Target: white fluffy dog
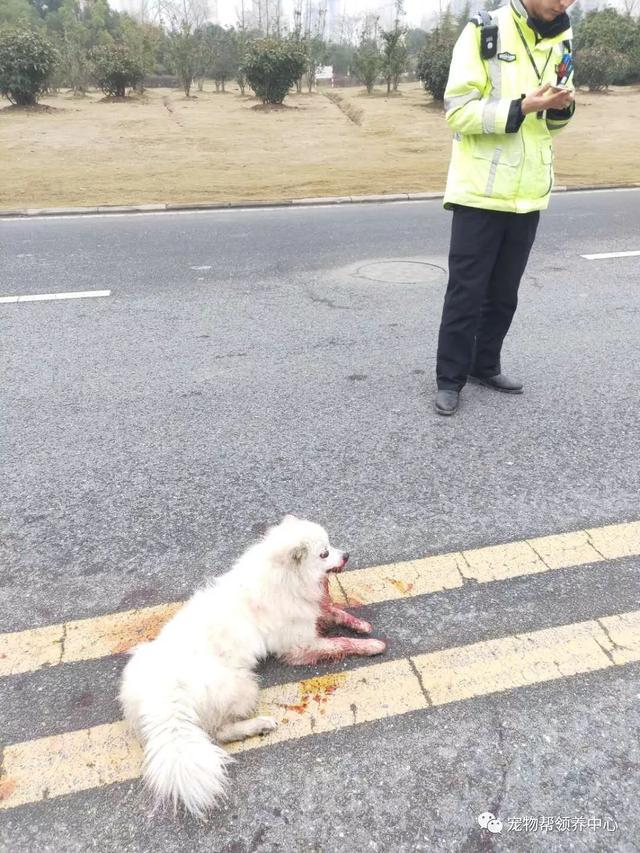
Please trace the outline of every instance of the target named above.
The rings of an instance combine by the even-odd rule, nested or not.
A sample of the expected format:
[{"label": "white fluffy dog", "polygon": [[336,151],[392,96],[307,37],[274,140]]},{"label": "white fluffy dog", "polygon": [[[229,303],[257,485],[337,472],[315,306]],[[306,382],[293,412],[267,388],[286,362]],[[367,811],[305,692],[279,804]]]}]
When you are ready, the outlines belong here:
[{"label": "white fluffy dog", "polygon": [[288,515],[280,524],[268,530],[262,540],[248,549],[228,572],[197,592],[165,626],[154,641],[136,646],[124,671],[120,695],[125,716],[144,746],[143,776],[157,804],[171,804],[175,810],[181,802],[191,814],[201,818],[225,794],[226,766],[232,758],[218,745],[269,732],[278,725],[272,717],[252,717],[260,690],[253,671],[258,661],[272,654],[292,664],[308,664],[349,655],[377,655],[384,651],[386,645],[380,640],[322,636],[319,630],[331,624],[344,626],[361,633],[369,633],[372,627],[331,602],[328,591],[328,573],[342,571],[349,555],[330,546],[326,531],[317,524]]}]

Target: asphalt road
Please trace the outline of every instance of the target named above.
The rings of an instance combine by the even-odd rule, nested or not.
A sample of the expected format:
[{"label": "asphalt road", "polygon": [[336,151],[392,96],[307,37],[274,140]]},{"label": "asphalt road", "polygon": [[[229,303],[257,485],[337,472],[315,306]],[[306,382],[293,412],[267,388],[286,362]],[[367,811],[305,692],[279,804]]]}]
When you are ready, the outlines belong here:
[{"label": "asphalt road", "polygon": [[[640,257],[586,261],[581,254],[640,250],[640,190],[555,195],[542,223],[521,290],[520,306],[503,354],[504,371],[525,381],[526,395],[512,398],[470,386],[454,419],[433,414],[435,347],[443,295],[450,218],[437,201],[316,208],[0,221],[0,296],[109,289],[109,298],[0,305],[1,632],[8,632],[185,598],[207,575],[221,573],[265,525],[290,510],[323,522],[355,568],[639,519]],[[230,804],[205,825],[148,816],[135,781],[0,812],[0,846],[9,851],[320,851],[640,850],[639,777],[640,665],[629,665],[395,717],[242,755],[235,766]],[[640,559],[630,556],[591,571],[588,566],[372,606],[361,612],[389,642],[392,658],[635,610],[640,596]],[[114,656],[2,679],[2,742],[8,744],[117,720],[116,690],[123,660]],[[616,818],[617,832],[487,834],[475,818],[489,809],[502,815],[578,815]],[[328,666],[298,670],[267,663],[262,681],[273,684],[337,668]]]}]

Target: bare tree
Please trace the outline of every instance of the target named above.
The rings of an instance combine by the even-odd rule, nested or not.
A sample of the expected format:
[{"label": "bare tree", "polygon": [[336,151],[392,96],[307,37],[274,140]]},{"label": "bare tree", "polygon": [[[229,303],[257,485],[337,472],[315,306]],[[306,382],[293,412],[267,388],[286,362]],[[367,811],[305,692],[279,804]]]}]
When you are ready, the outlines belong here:
[{"label": "bare tree", "polygon": [[159,6],[163,18],[167,23],[170,30],[179,30],[187,28],[191,33],[205,25],[208,19],[209,10],[207,0],[159,0]]},{"label": "bare tree", "polygon": [[392,88],[395,93],[398,89],[401,74],[406,70],[408,53],[406,43],[407,27],[401,26],[400,19],[404,12],[403,0],[396,0],[395,5],[396,16],[393,29],[382,31],[382,36],[384,63],[384,73],[387,84],[387,96]]},{"label": "bare tree", "polygon": [[244,69],[244,63],[246,56],[248,47],[247,24],[248,17],[245,5],[245,0],[241,0],[240,10],[237,10],[237,34],[236,39],[238,60],[236,71],[236,81],[240,89],[241,95],[244,96],[247,83],[246,76]]},{"label": "bare tree", "polygon": [[363,18],[360,16],[353,16],[342,14],[338,27],[339,39],[339,43],[345,45],[357,45],[359,41],[359,36],[363,28]]},{"label": "bare tree", "polygon": [[378,40],[380,25],[380,15],[376,13],[367,12],[361,22],[361,36],[367,39]]},{"label": "bare tree", "polygon": [[151,5],[150,0],[139,0],[137,7],[137,11],[132,15],[142,22],[148,22],[150,18],[151,12]]},{"label": "bare tree", "polygon": [[161,20],[167,24],[173,62],[186,97],[190,97],[190,90],[201,63],[201,35],[208,16],[208,3],[204,0],[159,0],[159,5]]},{"label": "bare tree", "polygon": [[251,0],[243,2],[241,11],[236,5],[236,17],[244,16],[245,24],[249,30],[257,30],[267,36],[280,37],[285,29],[285,19],[282,0]]}]

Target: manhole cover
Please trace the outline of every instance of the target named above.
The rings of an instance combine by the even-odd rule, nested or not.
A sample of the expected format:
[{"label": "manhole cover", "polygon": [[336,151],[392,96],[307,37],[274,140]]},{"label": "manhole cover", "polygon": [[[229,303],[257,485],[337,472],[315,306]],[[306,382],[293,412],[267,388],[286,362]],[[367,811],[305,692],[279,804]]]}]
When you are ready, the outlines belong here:
[{"label": "manhole cover", "polygon": [[387,283],[410,284],[442,284],[446,276],[445,269],[435,264],[422,261],[396,260],[386,260],[367,263],[358,268],[354,276],[372,281]]}]

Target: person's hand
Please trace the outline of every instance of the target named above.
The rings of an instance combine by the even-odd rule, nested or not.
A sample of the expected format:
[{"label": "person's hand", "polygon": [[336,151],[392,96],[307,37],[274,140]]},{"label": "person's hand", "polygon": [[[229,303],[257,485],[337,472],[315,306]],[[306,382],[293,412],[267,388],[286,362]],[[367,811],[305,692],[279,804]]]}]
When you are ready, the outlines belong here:
[{"label": "person's hand", "polygon": [[574,98],[574,91],[569,89],[557,90],[553,89],[551,83],[546,83],[528,94],[522,101],[521,106],[524,115],[549,109],[562,110],[570,106]]}]

